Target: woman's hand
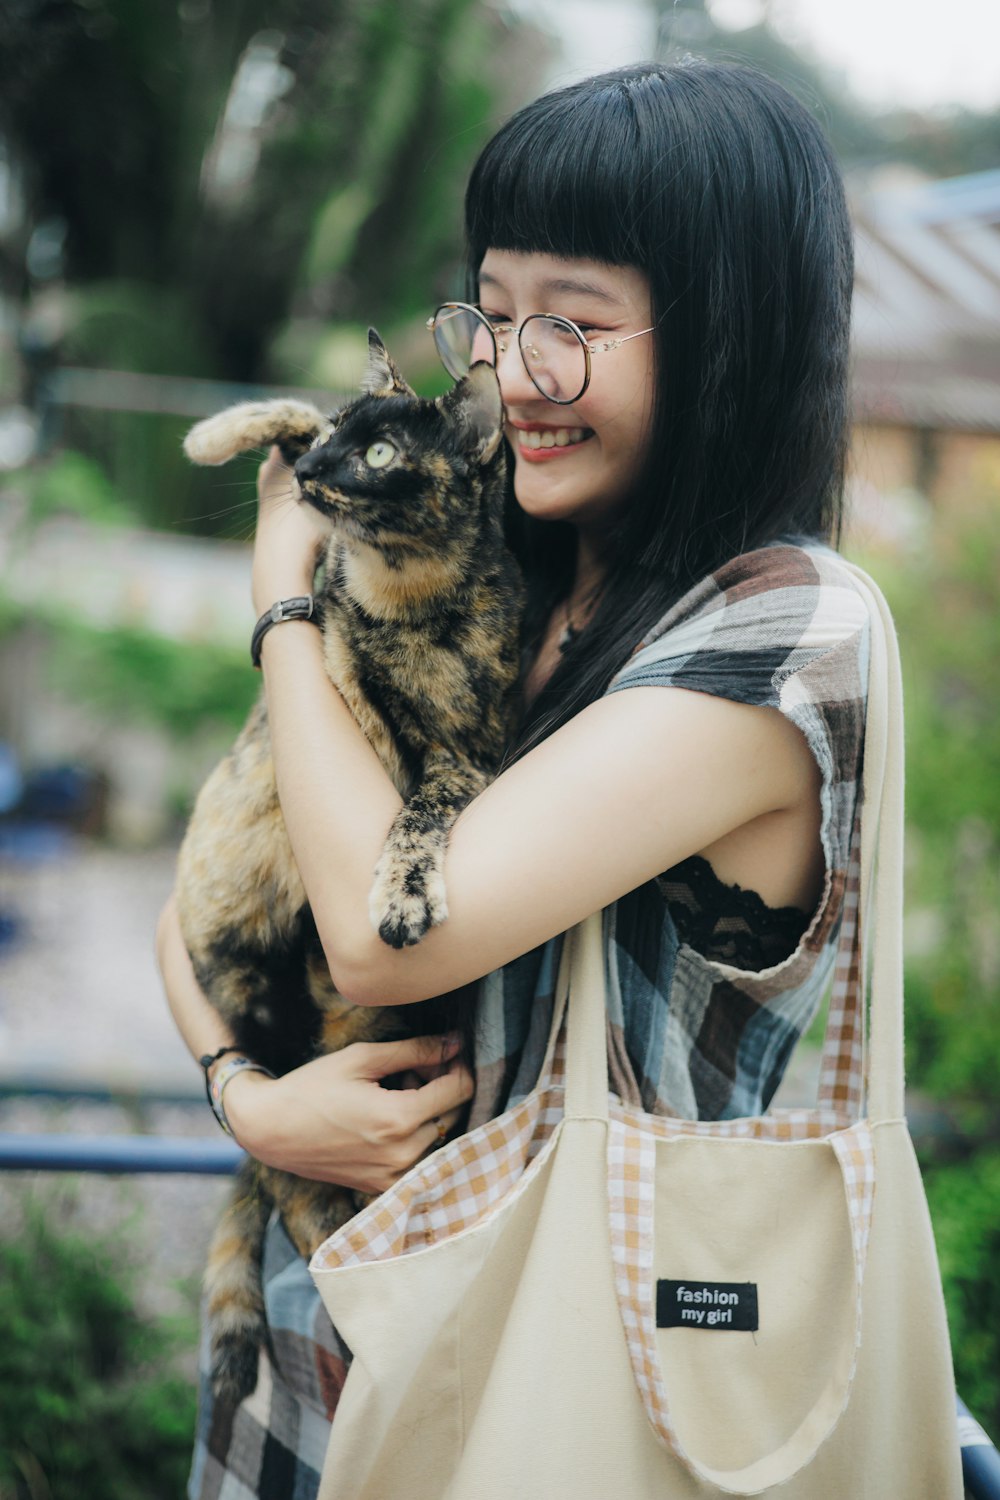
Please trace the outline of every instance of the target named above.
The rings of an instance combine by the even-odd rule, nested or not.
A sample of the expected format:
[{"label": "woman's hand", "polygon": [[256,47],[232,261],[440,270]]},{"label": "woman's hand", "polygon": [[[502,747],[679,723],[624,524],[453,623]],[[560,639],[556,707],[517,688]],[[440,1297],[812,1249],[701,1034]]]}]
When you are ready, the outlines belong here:
[{"label": "woman's hand", "polygon": [[279,599],[312,592],[315,570],[329,534],[318,512],[298,499],[298,487],[291,470],[275,446],[258,473],[259,508],[253,558],[252,595],[255,612],[260,615]]},{"label": "woman's hand", "polygon": [[[449,1132],[460,1118],[462,1107],[473,1095],[472,1073],[457,1059],[458,1040],[434,1036],[394,1042],[353,1044],[336,1053],[321,1057],[275,1080],[251,1071],[239,1074],[225,1087],[226,1114],[236,1138],[256,1159],[303,1177],[331,1182],[367,1193],[382,1193],[443,1138],[439,1124]],[[380,1081],[395,1075],[416,1087],[383,1088]]]}]

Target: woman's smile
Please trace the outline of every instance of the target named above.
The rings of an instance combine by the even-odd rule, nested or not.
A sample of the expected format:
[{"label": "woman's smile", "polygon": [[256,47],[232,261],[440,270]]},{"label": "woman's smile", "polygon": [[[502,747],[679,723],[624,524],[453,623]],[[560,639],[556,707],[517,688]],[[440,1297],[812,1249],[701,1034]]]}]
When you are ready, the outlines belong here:
[{"label": "woman's smile", "polygon": [[520,457],[531,463],[545,462],[553,459],[570,456],[572,451],[594,435],[591,429],[583,427],[552,426],[540,422],[528,423],[508,421],[508,434]]}]

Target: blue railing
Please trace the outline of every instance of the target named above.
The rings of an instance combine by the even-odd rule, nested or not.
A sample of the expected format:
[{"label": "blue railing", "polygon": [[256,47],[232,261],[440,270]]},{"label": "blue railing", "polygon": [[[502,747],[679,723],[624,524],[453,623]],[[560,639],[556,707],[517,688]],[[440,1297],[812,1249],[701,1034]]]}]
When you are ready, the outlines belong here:
[{"label": "blue railing", "polygon": [[93,1173],[231,1175],[245,1157],[237,1144],[221,1135],[217,1139],[132,1135],[94,1136],[26,1132],[22,1133],[0,1133],[0,1171],[86,1172]]}]

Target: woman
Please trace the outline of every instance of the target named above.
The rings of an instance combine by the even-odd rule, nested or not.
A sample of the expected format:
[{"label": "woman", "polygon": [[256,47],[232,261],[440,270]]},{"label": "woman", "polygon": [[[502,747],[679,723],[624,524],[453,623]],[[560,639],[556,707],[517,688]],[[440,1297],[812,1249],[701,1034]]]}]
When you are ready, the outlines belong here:
[{"label": "woman", "polygon": [[[529,577],[532,647],[525,718],[506,770],[458,820],[447,860],[450,919],[412,950],[389,950],[372,931],[366,910],[371,873],[400,799],[323,670],[318,632],[293,621],[265,636],[262,659],[281,805],[335,983],[357,1004],[406,1004],[479,982],[475,1074],[438,1039],[350,1048],[278,1080],[241,1072],[224,1100],[236,1136],[255,1156],[296,1173],[379,1192],[430,1148],[473,1096],[472,1124],[530,1090],[541,1062],[561,933],[603,907],[610,977],[609,1056],[613,1088],[645,1109],[713,1119],[763,1111],[830,975],[847,881],[864,718],[864,608],[835,555],[846,439],[851,237],[838,170],[812,117],[780,87],[749,69],[692,64],[627,68],[544,97],[515,116],[483,151],[466,195],[471,310],[439,309],[434,331],[452,374],[494,346],[514,463],[510,532]],[[265,1272],[274,1358],[253,1398],[236,1412],[203,1405],[191,1495],[311,1495],[347,1358],[279,1224],[270,1231]],[[287,513],[287,476],[274,456],[263,467],[252,587],[256,611],[311,588],[317,537],[305,508]],[[226,1045],[225,1028],[196,987],[170,903],[160,923],[159,956],[173,1013],[195,1057]],[[579,328],[576,388],[555,390],[532,378],[539,313]],[[379,1080],[405,1071],[424,1086],[386,1091]]]}]

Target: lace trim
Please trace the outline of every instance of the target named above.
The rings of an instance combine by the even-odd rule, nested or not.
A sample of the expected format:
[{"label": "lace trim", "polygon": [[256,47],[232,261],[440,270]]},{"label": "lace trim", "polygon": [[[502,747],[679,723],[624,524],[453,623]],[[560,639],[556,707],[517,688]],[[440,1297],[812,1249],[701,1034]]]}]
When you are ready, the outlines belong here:
[{"label": "lace trim", "polygon": [[783,962],[795,951],[811,919],[811,915],[794,906],[771,908],[757,892],[721,881],[706,858],[692,855],[657,878],[657,883],[669,907],[680,941],[709,960],[756,972]]}]

